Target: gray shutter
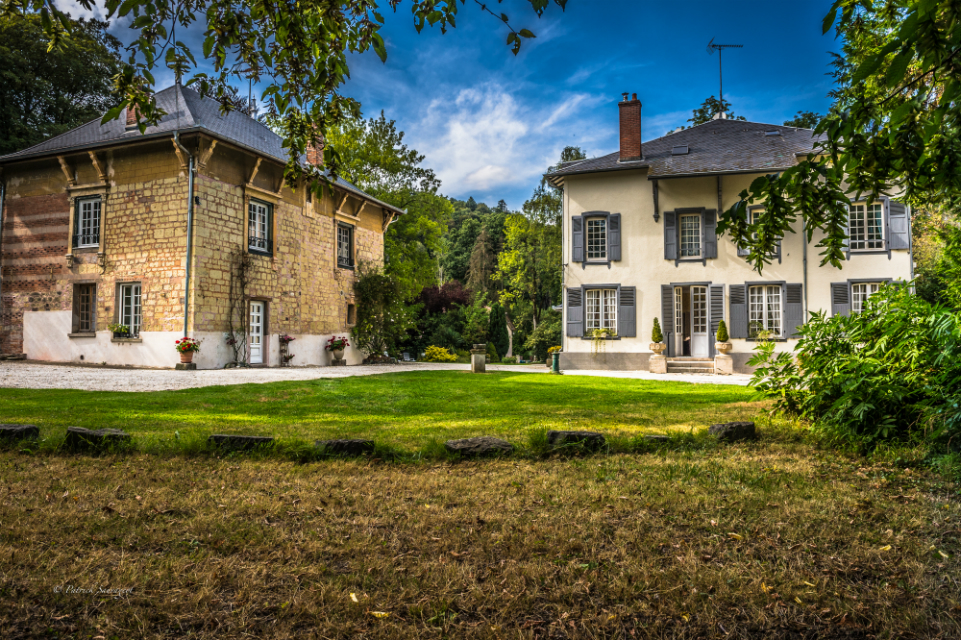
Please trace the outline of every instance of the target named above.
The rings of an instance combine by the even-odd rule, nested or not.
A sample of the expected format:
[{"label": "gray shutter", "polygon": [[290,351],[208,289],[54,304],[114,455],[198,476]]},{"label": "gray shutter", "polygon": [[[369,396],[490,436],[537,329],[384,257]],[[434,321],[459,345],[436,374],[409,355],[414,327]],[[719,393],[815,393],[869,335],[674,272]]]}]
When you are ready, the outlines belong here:
[{"label": "gray shutter", "polygon": [[664,214],[664,258],[670,260],[677,260],[677,217],[675,211],[666,211]]},{"label": "gray shutter", "polygon": [[609,261],[621,261],[621,214],[612,214],[609,216],[608,231],[608,257]]},{"label": "gray shutter", "polygon": [[572,253],[571,262],[584,262],[584,223],[583,216],[574,216],[572,219],[571,233],[572,231]]},{"label": "gray shutter", "polygon": [[786,284],[784,314],[784,327],[785,337],[792,338],[797,337],[797,328],[804,324],[803,291],[803,284]]},{"label": "gray shutter", "polygon": [[910,244],[909,227],[910,222],[907,213],[907,209],[904,203],[893,200],[889,200],[888,205],[888,229],[889,231],[888,242],[889,249],[893,250],[902,249],[908,249]]},{"label": "gray shutter", "polygon": [[716,210],[705,210],[702,215],[702,221],[703,257],[706,259],[712,259],[717,258],[717,236],[716,232],[717,220],[717,215]]},{"label": "gray shutter", "polygon": [[724,285],[710,285],[710,324],[712,336],[716,336],[719,324],[723,318],[724,296]]},{"label": "gray shutter", "polygon": [[846,281],[841,283],[831,283],[832,315],[850,315],[851,310],[849,285]]},{"label": "gray shutter", "polygon": [[748,337],[748,321],[747,296],[746,285],[729,285],[729,336],[732,338],[739,338],[743,339]]},{"label": "gray shutter", "polygon": [[636,287],[620,287],[619,291],[617,329],[618,336],[625,337],[636,337]]},{"label": "gray shutter", "polygon": [[847,261],[850,259],[850,205],[844,205],[847,210],[847,223],[845,229],[845,237],[843,241],[843,245]]},{"label": "gray shutter", "polygon": [[662,301],[662,310],[661,317],[662,331],[665,341],[668,346],[667,354],[672,357],[674,348],[672,336],[674,329],[674,287],[670,285],[661,285]]},{"label": "gray shutter", "polygon": [[567,288],[567,337],[581,337],[584,335],[583,326],[583,291],[579,288]]},{"label": "gray shutter", "polygon": [[737,255],[743,257],[745,257],[749,255],[750,251],[749,249],[738,245],[737,248]]}]

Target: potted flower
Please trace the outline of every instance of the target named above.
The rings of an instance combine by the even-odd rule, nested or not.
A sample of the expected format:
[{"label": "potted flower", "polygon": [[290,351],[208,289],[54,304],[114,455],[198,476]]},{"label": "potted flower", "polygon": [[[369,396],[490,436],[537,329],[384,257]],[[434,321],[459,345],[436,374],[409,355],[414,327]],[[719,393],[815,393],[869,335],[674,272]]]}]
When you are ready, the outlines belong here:
[{"label": "potted flower", "polygon": [[655,317],[653,322],[652,339],[651,337],[652,343],[648,346],[655,355],[660,355],[666,348],[666,344],[664,344],[664,337],[657,317]]},{"label": "potted flower", "polygon": [[108,329],[112,332],[114,338],[130,338],[129,327],[126,325],[118,323],[112,323],[108,325]]},{"label": "potted flower", "polygon": [[729,340],[729,335],[723,318],[719,323],[716,338],[715,348],[718,353],[725,354],[731,350],[733,345]]},{"label": "potted flower", "polygon": [[176,340],[175,349],[180,353],[181,363],[191,363],[195,352],[199,352],[200,348],[200,341],[187,337]]},{"label": "potted flower", "polygon": [[343,359],[344,353],[344,349],[350,345],[346,337],[340,337],[334,336],[329,339],[325,348],[330,351],[333,357],[338,360]]}]

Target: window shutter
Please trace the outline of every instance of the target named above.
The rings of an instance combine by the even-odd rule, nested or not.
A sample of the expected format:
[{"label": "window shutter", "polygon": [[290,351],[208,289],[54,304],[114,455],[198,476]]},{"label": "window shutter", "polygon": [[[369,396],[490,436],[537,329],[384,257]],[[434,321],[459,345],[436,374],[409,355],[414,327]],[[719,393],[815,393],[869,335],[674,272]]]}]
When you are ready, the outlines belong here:
[{"label": "window shutter", "polygon": [[636,287],[620,287],[618,305],[617,330],[618,336],[625,337],[636,337]]},{"label": "window shutter", "polygon": [[849,285],[846,281],[841,283],[831,283],[832,315],[850,315],[851,308],[850,301],[850,294]]},{"label": "window shutter", "polygon": [[675,211],[666,211],[664,214],[664,258],[670,260],[677,260],[677,219]]},{"label": "window shutter", "polygon": [[583,326],[583,291],[579,288],[569,288],[567,291],[567,337],[581,337],[584,335]]},{"label": "window shutter", "polygon": [[746,285],[729,285],[729,303],[730,307],[729,320],[729,336],[732,338],[739,338],[743,339],[748,337],[748,317]]},{"label": "window shutter", "polygon": [[703,257],[706,259],[712,259],[717,258],[717,237],[716,233],[717,219],[716,210],[705,210],[702,215],[702,237]]},{"label": "window shutter", "polygon": [[786,284],[784,314],[784,325],[785,337],[792,338],[797,337],[797,328],[804,324],[803,291],[803,284]]},{"label": "window shutter", "polygon": [[892,200],[888,200],[888,246],[890,250],[908,249],[910,244],[909,227],[909,222],[907,213],[907,209],[904,203]]},{"label": "window shutter", "polygon": [[750,251],[749,249],[738,245],[737,248],[737,255],[741,257],[745,257],[749,255]]},{"label": "window shutter", "polygon": [[584,231],[583,227],[584,223],[583,216],[574,216],[572,219],[572,262],[584,262]]},{"label": "window shutter", "polygon": [[710,285],[710,320],[711,334],[715,337],[717,332],[719,323],[723,319],[724,285]]},{"label": "window shutter", "polygon": [[846,257],[846,259],[850,260],[850,237],[851,233],[850,214],[850,206],[846,205],[841,205],[846,207],[847,211],[847,221],[845,231],[845,237],[843,241],[843,245]]},{"label": "window shutter", "polygon": [[621,261],[621,226],[620,224],[621,214],[612,214],[609,216],[608,229],[608,257],[610,261]]},{"label": "window shutter", "polygon": [[668,346],[668,355],[673,356],[673,349],[674,311],[674,287],[670,285],[661,285],[662,301],[662,310],[661,317],[662,331],[665,341]]}]

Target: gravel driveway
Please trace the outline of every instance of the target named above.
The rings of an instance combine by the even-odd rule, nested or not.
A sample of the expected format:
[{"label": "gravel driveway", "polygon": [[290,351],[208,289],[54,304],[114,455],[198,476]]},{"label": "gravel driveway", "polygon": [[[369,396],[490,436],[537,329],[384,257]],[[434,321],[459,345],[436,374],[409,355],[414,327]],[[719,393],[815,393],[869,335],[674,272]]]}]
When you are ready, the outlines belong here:
[{"label": "gravel driveway", "polygon": [[[42,364],[30,362],[6,361],[0,364],[0,387],[42,389],[73,389],[107,391],[157,391],[223,385],[318,379],[415,371],[469,371],[469,364],[420,363],[379,366],[313,367],[181,371],[174,370],[111,368]],[[570,371],[566,375],[591,375],[595,376],[718,384],[746,385],[750,376],[721,376],[678,374],[659,375],[646,372]],[[542,365],[518,366],[488,365],[488,371],[547,374],[547,369]]]}]

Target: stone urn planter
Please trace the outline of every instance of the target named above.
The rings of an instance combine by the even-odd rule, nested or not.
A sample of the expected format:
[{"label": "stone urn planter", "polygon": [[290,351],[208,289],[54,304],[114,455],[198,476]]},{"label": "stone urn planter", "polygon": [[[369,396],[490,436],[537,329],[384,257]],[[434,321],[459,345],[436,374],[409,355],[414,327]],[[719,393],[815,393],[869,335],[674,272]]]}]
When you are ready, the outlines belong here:
[{"label": "stone urn planter", "polygon": [[729,342],[716,342],[715,347],[716,351],[720,354],[725,354],[729,353],[732,349],[733,345]]},{"label": "stone urn planter", "polygon": [[180,352],[180,359],[181,363],[191,363],[193,359],[194,351],[187,351],[185,352]]},{"label": "stone urn planter", "polygon": [[660,356],[666,350],[667,346],[665,343],[660,342],[656,343],[653,342],[648,346],[655,355]]},{"label": "stone urn planter", "polygon": [[333,358],[339,360],[343,359],[344,354],[344,350],[342,349],[331,349],[330,352],[332,354]]}]

